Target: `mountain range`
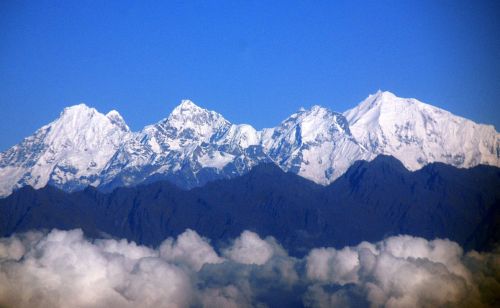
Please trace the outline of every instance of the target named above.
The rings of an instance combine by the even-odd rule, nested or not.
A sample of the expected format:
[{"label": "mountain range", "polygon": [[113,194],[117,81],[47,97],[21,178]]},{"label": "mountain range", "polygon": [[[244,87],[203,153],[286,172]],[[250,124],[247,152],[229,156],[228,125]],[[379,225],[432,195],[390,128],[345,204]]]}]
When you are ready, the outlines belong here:
[{"label": "mountain range", "polygon": [[342,247],[356,245],[363,241],[375,242],[392,235],[405,234],[431,239],[438,237],[452,239],[467,249],[491,249],[500,239],[500,168],[482,165],[467,169],[432,162],[418,171],[408,171],[400,161],[390,156],[380,155],[370,162],[358,161],[329,186],[318,185],[291,172],[285,172],[274,164],[260,164],[244,175],[236,178],[217,180],[189,190],[183,190],[167,181],[163,181],[131,187],[120,187],[108,193],[89,187],[83,190],[70,193],[51,186],[36,190],[27,186],[0,200],[0,237],[31,230],[69,229],[80,228],[89,236],[95,238],[109,237],[122,238],[150,246],[157,246],[167,237],[180,235],[188,228],[209,239],[216,245],[223,244],[246,230],[251,230],[263,237],[273,235],[292,255],[301,256],[316,247]]},{"label": "mountain range", "polygon": [[275,127],[258,130],[247,124],[233,124],[216,112],[204,109],[186,99],[164,119],[137,132],[132,132],[118,112],[113,110],[105,115],[83,104],[65,108],[59,118],[41,128],[18,144],[0,154],[0,197],[6,197],[15,190],[28,185],[38,189],[48,185],[70,192],[92,186],[104,191],[110,191],[117,187],[145,184],[160,180],[166,180],[183,189],[198,187],[218,179],[228,179],[246,174],[254,167],[263,163],[274,163],[284,171],[293,173],[321,185],[328,185],[340,177],[359,160],[370,161],[381,155],[392,155],[409,170],[414,171],[436,161],[460,168],[469,168],[482,164],[500,167],[500,136],[493,126],[479,124],[414,99],[400,98],[389,92],[380,91],[369,96],[357,106],[343,113],[335,112],[320,106],[299,110]]}]

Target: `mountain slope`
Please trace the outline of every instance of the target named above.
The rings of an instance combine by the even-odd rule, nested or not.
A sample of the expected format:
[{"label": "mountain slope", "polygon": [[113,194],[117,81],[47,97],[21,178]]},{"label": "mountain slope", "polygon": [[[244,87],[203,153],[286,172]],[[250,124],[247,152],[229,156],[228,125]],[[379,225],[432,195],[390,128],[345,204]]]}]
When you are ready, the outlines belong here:
[{"label": "mountain slope", "polygon": [[292,115],[275,128],[264,130],[262,134],[262,143],[266,152],[275,162],[285,170],[293,172],[313,181],[324,185],[329,183],[343,174],[354,161],[372,159],[371,153],[365,150],[352,136],[347,121],[343,115],[319,106],[314,106],[309,110],[302,110]]},{"label": "mountain slope", "polygon": [[350,132],[347,121],[343,115],[315,105],[309,110],[302,110],[282,122],[278,127],[257,131],[249,125],[234,125],[215,112],[206,110],[187,100],[173,110],[170,116],[157,124],[146,127],[142,132],[137,134],[119,149],[103,172],[101,187],[108,189],[161,179],[165,179],[185,188],[197,187],[215,179],[229,178],[247,173],[253,166],[263,162],[274,162],[286,171],[290,171],[321,184],[327,184],[342,174],[355,160],[368,159],[373,156],[356,142]]},{"label": "mountain slope", "polygon": [[49,184],[69,191],[89,185],[95,185],[99,183],[99,174],[116,151],[123,140],[127,139],[130,133],[129,129],[117,111],[111,111],[106,116],[83,104],[64,109],[57,120],[41,128],[33,135],[25,139],[19,144],[0,154],[0,196],[8,195],[13,189],[27,185],[39,188]]},{"label": "mountain slope", "polygon": [[182,187],[192,187],[201,185],[212,180],[240,175],[248,171],[257,163],[270,161],[258,145],[259,138],[256,131],[250,125],[233,125],[218,113],[201,108],[188,100],[184,100],[180,105],[176,107],[168,117],[156,124],[145,127],[142,132],[136,134],[119,148],[102,173],[101,187],[109,189],[120,186],[132,185],[148,181],[163,179],[169,180]]},{"label": "mountain slope", "polygon": [[356,162],[345,174],[328,186],[321,186],[291,173],[286,173],[273,164],[261,164],[246,174],[237,178],[215,181],[191,190],[182,190],[167,182],[158,182],[133,188],[119,188],[110,193],[102,193],[92,188],[68,194],[50,186],[36,191],[27,186],[0,201],[0,236],[37,228],[81,228],[91,236],[111,235],[150,245],[158,245],[165,237],[177,235],[190,228],[218,243],[231,238],[245,230],[254,230],[262,236],[272,235],[297,256],[313,247],[355,245],[362,241],[377,241],[393,234],[408,234],[432,239],[436,237],[449,238],[467,248],[484,249],[491,243],[499,240],[499,226],[495,223],[500,216],[500,168],[481,165],[470,169],[460,169],[447,165],[435,163],[415,172],[408,171],[399,161],[391,157],[380,156],[369,162]]},{"label": "mountain slope", "polygon": [[402,161],[405,166],[411,170],[416,170],[432,162],[441,162],[455,166],[467,168],[482,164],[500,166],[500,136],[492,125],[481,125],[461,117],[456,116],[446,111],[413,99],[400,98],[389,92],[379,92],[370,96],[356,107],[343,113],[349,122],[351,131],[357,141],[375,154],[382,154],[391,155]]},{"label": "mountain slope", "polygon": [[202,108],[186,99],[166,118],[135,133],[131,132],[116,110],[104,115],[82,104],[65,109],[59,119],[45,126],[19,144],[0,154],[0,198],[9,195],[14,189],[27,185],[39,188],[49,184],[71,191],[90,185],[109,191],[116,187],[137,185],[165,179],[182,188],[201,186],[211,181],[236,177],[244,174],[260,163],[275,163],[281,168],[323,185],[327,185],[342,175],[357,160],[371,160],[380,154],[391,155],[399,159],[409,170],[417,170],[432,162],[441,162],[466,169],[481,164],[500,166],[500,136],[492,126],[478,124],[413,99],[398,98],[389,92],[379,92],[370,96],[356,107],[341,114],[319,106],[299,110],[275,127],[258,131],[246,124],[233,124],[217,113]]}]

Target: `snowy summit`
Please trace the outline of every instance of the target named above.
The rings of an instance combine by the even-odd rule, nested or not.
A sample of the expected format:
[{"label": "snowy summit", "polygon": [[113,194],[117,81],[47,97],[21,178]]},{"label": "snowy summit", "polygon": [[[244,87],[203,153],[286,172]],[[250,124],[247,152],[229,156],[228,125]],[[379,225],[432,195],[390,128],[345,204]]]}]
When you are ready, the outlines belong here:
[{"label": "snowy summit", "polygon": [[137,132],[131,132],[120,114],[115,109],[105,115],[83,104],[65,108],[58,119],[40,129],[20,143],[0,154],[0,196],[8,196],[14,189],[27,185],[39,188],[49,184],[70,191],[90,185],[110,189],[120,186],[127,186],[158,179],[165,179],[187,188],[202,185],[212,180],[242,175],[259,163],[273,162],[286,171],[292,172],[318,183],[326,185],[338,178],[357,160],[371,160],[380,154],[391,155],[398,159],[410,170],[416,170],[432,162],[441,162],[465,169],[480,164],[500,166],[500,138],[493,126],[478,124],[449,112],[414,99],[400,98],[389,92],[380,91],[369,96],[357,106],[343,113],[335,112],[320,106],[299,110],[275,127],[258,131],[248,124],[232,124],[217,112],[207,110],[185,99],[164,119]]}]

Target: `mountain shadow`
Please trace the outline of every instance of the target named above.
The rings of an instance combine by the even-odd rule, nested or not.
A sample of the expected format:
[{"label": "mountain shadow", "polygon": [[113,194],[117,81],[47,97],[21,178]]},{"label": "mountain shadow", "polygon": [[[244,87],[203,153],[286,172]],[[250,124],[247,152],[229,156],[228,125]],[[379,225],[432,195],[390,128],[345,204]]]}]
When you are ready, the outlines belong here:
[{"label": "mountain shadow", "polygon": [[37,190],[25,186],[8,197],[0,200],[0,236],[7,236],[13,233],[36,229],[64,229],[81,228],[89,237],[121,237],[154,247],[168,236],[175,236],[189,228],[210,239],[217,246],[226,245],[228,240],[237,236],[244,230],[252,230],[263,236],[274,236],[292,255],[301,256],[313,247],[327,246],[340,247],[357,244],[362,241],[377,241],[391,235],[406,234],[432,239],[437,237],[452,239],[468,249],[489,250],[500,238],[500,168],[480,165],[466,170],[439,163],[430,164],[416,172],[410,172],[394,157],[380,156],[370,162],[358,161],[342,176],[328,186],[322,186],[291,173],[286,173],[274,164],[260,164],[245,175],[231,179],[215,181],[190,190],[183,190],[167,182],[157,182],[131,188],[118,188],[107,194],[90,187],[82,191],[68,193],[50,186]]}]

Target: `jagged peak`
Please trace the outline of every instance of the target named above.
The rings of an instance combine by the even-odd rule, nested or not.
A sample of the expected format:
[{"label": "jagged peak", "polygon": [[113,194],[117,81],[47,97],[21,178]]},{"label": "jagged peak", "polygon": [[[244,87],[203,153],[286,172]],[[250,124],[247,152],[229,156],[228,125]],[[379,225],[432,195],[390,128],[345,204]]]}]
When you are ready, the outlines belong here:
[{"label": "jagged peak", "polygon": [[[146,126],[143,130],[147,135],[155,134],[156,132],[161,131],[160,135],[164,134],[164,130],[166,129],[171,132],[172,127],[176,134],[186,134],[192,136],[193,139],[208,141],[212,135],[223,128],[230,127],[231,123],[218,113],[200,107],[190,100],[186,99],[174,108],[167,118],[165,118],[153,125]],[[172,134],[167,138],[173,138]]]},{"label": "jagged peak", "polygon": [[66,127],[70,126],[77,127],[86,127],[90,123],[99,123],[97,122],[105,123],[108,121],[115,126],[120,128],[123,132],[129,132],[130,130],[121,115],[116,110],[112,110],[106,114],[100,113],[98,110],[83,103],[78,104],[64,108],[59,117],[49,125],[57,125],[61,127]]},{"label": "jagged peak", "polygon": [[77,104],[70,106],[64,108],[64,110],[68,110],[85,109],[91,109],[93,108],[89,106],[82,102],[82,103]]},{"label": "jagged peak", "polygon": [[98,116],[105,117],[105,115],[101,113],[94,108],[82,103],[75,105],[64,108],[59,115],[59,117],[52,123],[66,123],[83,122],[88,121],[85,119],[92,119]]},{"label": "jagged peak", "polygon": [[180,106],[191,107],[200,107],[196,105],[192,100],[188,99],[182,99],[181,102]]},{"label": "jagged peak", "polygon": [[61,116],[69,114],[73,114],[90,113],[94,113],[98,111],[94,108],[88,106],[84,103],[79,103],[81,104],[73,105],[74,106],[65,107],[61,113]]},{"label": "jagged peak", "polygon": [[368,112],[373,109],[386,108],[406,108],[410,106],[416,110],[432,110],[435,112],[456,116],[446,110],[430,104],[421,101],[414,98],[409,98],[399,97],[393,93],[388,91],[382,91],[380,90],[375,93],[368,96],[368,97],[355,107],[342,113],[348,118],[350,122],[354,115],[358,113],[364,113]]},{"label": "jagged peak", "polygon": [[116,125],[125,131],[130,131],[129,127],[128,126],[123,118],[119,112],[115,110],[110,110],[106,115],[107,118],[115,125]]},{"label": "jagged peak", "polygon": [[123,118],[119,112],[115,110],[110,110],[105,116],[113,122],[125,123],[124,119]]},{"label": "jagged peak", "polygon": [[174,108],[169,117],[161,122],[167,121],[171,123],[178,122],[186,123],[191,122],[198,124],[206,125],[209,124],[208,122],[220,121],[227,122],[222,115],[216,112],[205,109],[197,105],[190,100],[184,98],[178,106]]},{"label": "jagged peak", "polygon": [[188,99],[183,99],[179,105],[173,109],[172,114],[179,114],[192,113],[207,112],[209,111],[197,105],[192,101]]},{"label": "jagged peak", "polygon": [[312,112],[326,111],[330,111],[330,110],[322,106],[318,105],[313,105],[310,110]]},{"label": "jagged peak", "polygon": [[298,114],[317,115],[323,115],[327,114],[330,115],[342,115],[342,113],[333,110],[327,107],[322,106],[317,104],[313,105],[309,108],[300,107],[297,113]]},{"label": "jagged peak", "polygon": [[379,89],[376,93],[372,94],[371,94],[360,104],[366,103],[370,105],[372,107],[376,105],[380,105],[381,103],[388,102],[395,102],[397,99],[401,99],[393,93],[389,91],[384,91]]},{"label": "jagged peak", "polygon": [[115,111],[114,109],[110,111],[105,115],[109,118],[116,118],[114,117],[122,118],[121,114],[116,110]]},{"label": "jagged peak", "polygon": [[292,127],[299,126],[301,135],[303,140],[314,139],[319,134],[326,132],[340,131],[345,132],[350,135],[347,119],[340,113],[332,111],[328,108],[318,105],[313,105],[311,108],[307,109],[302,108],[297,112],[290,116],[281,123],[280,127]]},{"label": "jagged peak", "polygon": [[338,116],[342,117],[344,116],[340,113],[333,111],[329,108],[318,105],[313,105],[310,109],[306,109],[302,107],[298,110],[298,112],[291,116],[301,119],[311,118],[312,117],[317,118],[321,118],[338,117]]},{"label": "jagged peak", "polygon": [[395,94],[389,91],[379,89],[373,94],[368,95],[380,98],[389,98],[398,97]]},{"label": "jagged peak", "polygon": [[403,105],[407,106],[412,105],[421,107],[426,108],[436,108],[438,107],[431,106],[412,98],[402,98],[397,96],[393,93],[389,91],[378,90],[376,93],[370,95],[356,106],[355,107],[344,112],[343,115],[350,121],[358,117],[362,114],[376,110],[387,107],[392,108],[399,105]]}]

